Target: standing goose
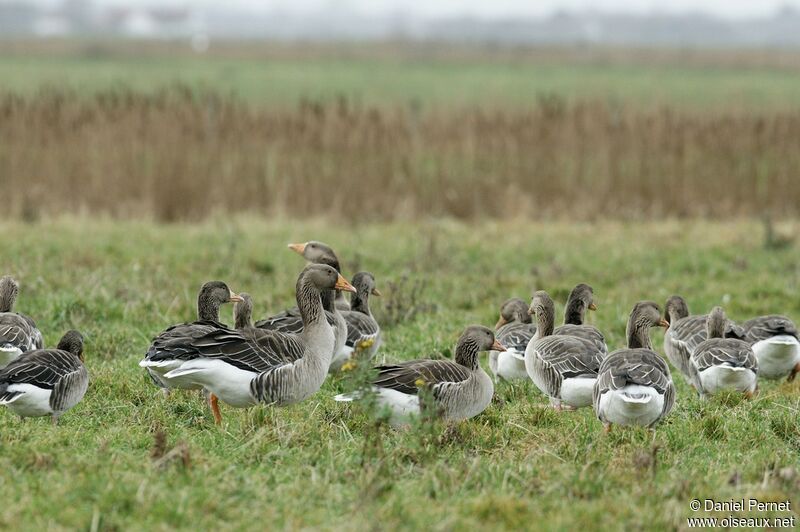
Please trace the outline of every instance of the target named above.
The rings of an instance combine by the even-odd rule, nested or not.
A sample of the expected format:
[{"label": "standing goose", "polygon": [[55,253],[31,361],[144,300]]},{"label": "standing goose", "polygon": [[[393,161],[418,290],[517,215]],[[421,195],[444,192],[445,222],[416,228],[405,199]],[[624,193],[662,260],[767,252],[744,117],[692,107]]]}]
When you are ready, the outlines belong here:
[{"label": "standing goose", "polygon": [[603,424],[606,431],[610,430],[612,424],[652,427],[670,412],[674,405],[675,397],[675,387],[667,364],[652,348],[649,333],[650,329],[657,326],[668,327],[667,321],[661,318],[660,310],[655,302],[644,301],[636,304],[630,315],[626,332],[628,348],[614,351],[602,362],[593,394],[593,403],[596,414]]},{"label": "standing goose", "polygon": [[[348,326],[336,301],[342,292],[338,290],[330,290],[321,294],[321,299],[327,322],[334,332],[334,345],[331,355],[332,363],[341,354],[346,344],[348,333]],[[255,323],[255,328],[278,331],[285,333],[299,334],[303,329],[303,321],[300,309],[296,306],[270,317],[266,318]],[[340,266],[338,260],[331,250],[330,254],[319,253],[315,252],[312,256],[314,260],[310,264],[320,264],[330,266],[340,273]],[[338,367],[330,370],[335,371]],[[289,247],[299,245],[293,244]]]},{"label": "standing goose", "polygon": [[[410,417],[417,415],[430,408],[445,420],[457,421],[471,418],[479,414],[490,404],[494,389],[492,380],[480,366],[478,358],[479,352],[490,350],[504,351],[504,347],[496,340],[493,332],[486,327],[474,325],[466,328],[456,344],[454,360],[414,360],[391,365],[384,365],[376,367],[377,375],[370,383],[379,408],[388,408],[391,414],[391,424],[396,427],[407,423]],[[362,391],[335,396],[336,401],[349,402],[363,397]],[[422,400],[429,397],[434,401],[431,405],[422,404]],[[428,394],[419,395],[423,388]]]},{"label": "standing goose", "polygon": [[787,381],[793,381],[800,369],[800,342],[798,342],[798,330],[794,322],[785,316],[777,315],[769,315],[755,318],[745,322],[742,326],[745,333],[745,340],[752,345],[753,351],[758,359],[759,377],[770,379],[779,379],[787,376]]},{"label": "standing goose", "polygon": [[[337,271],[342,272],[339,268],[339,261],[338,257],[332,248],[324,243],[316,241],[309,241],[304,243],[297,243],[289,244],[288,247],[305,258],[310,263],[320,263],[333,265],[326,261],[332,259],[335,261]],[[336,292],[335,305],[338,309],[343,311],[352,309],[342,292]]]},{"label": "standing goose", "polygon": [[43,348],[43,336],[31,318],[21,314],[13,312],[13,307],[19,292],[19,285],[11,276],[3,276],[0,280],[0,368],[4,367],[13,360],[25,352]]},{"label": "standing goose", "polygon": [[[690,315],[687,303],[681,296],[673,295],[667,301],[665,307],[664,318],[669,325],[664,337],[664,350],[668,359],[690,384],[693,384],[692,371],[689,360],[692,354],[698,345],[707,339],[707,315]],[[743,334],[734,322],[727,319],[725,329],[725,337],[735,338]]]},{"label": "standing goose", "polygon": [[748,342],[734,338],[724,338],[727,320],[722,307],[715,307],[707,318],[707,339],[697,346],[690,357],[690,370],[694,386],[702,397],[727,389],[738,391],[750,397],[755,393],[757,386],[758,362],[755,355]]},{"label": "standing goose", "polygon": [[331,370],[338,370],[352,357],[363,360],[371,360],[375,355],[380,345],[380,327],[370,311],[369,302],[369,295],[381,296],[380,292],[376,287],[374,276],[368,272],[360,272],[354,275],[351,284],[357,289],[351,296],[350,310],[346,310],[341,313],[347,325],[347,337],[345,345],[342,350],[337,353],[331,364]]},{"label": "standing goose", "polygon": [[506,351],[489,351],[489,363],[490,369],[495,377],[495,382],[498,377],[508,381],[529,379],[525,366],[524,352],[527,346],[536,331],[536,326],[532,324],[532,320],[528,310],[528,305],[522,300],[518,298],[512,298],[503,303],[500,310],[500,317],[495,327],[496,339],[505,347]]},{"label": "standing goose", "polygon": [[242,332],[228,329],[216,329],[207,334],[189,339],[180,345],[165,343],[153,345],[151,360],[181,361],[179,365],[165,375],[165,379],[177,379],[205,389],[211,393],[210,402],[216,423],[221,423],[218,398],[230,406],[244,408],[261,402],[278,406],[284,406],[302,401],[318,391],[327,375],[334,342],[333,330],[326,321],[321,301],[321,293],[335,288],[353,292],[354,288],[331,266],[311,264],[299,274],[296,286],[296,296],[304,327],[299,334],[257,329]]},{"label": "standing goose", "polygon": [[219,320],[219,307],[223,304],[231,302],[241,302],[242,298],[233,292],[223,281],[210,281],[203,285],[198,295],[197,306],[197,321],[175,325],[165,330],[154,338],[144,359],[139,362],[140,367],[146,368],[154,383],[161,388],[168,394],[170,389],[176,388],[185,389],[198,389],[199,387],[191,383],[166,378],[165,374],[179,367],[184,361],[179,357],[172,359],[160,357],[156,360],[152,358],[154,354],[158,353],[167,348],[171,351],[177,352],[194,339],[210,333],[218,329],[228,329]]},{"label": "standing goose", "polygon": [[592,393],[598,370],[604,354],[593,341],[581,337],[564,335],[553,335],[555,309],[553,301],[545,291],[537,291],[534,295],[529,311],[537,317],[537,330],[527,347],[525,353],[525,365],[527,373],[539,389],[548,396],[552,405],[560,411],[564,405],[571,409],[592,405]]},{"label": "standing goose", "polygon": [[608,349],[604,336],[601,331],[592,325],[584,324],[585,314],[587,310],[596,311],[597,307],[593,299],[593,291],[592,287],[584,283],[580,283],[574,287],[569,296],[565,310],[564,324],[554,330],[553,335],[564,335],[580,337],[591,341],[601,350],[604,355],[608,353]]},{"label": "standing goose", "polygon": [[60,415],[74,406],[82,399],[88,387],[89,376],[83,361],[83,337],[78,331],[70,330],[62,337],[56,349],[39,349],[25,353],[0,370],[0,405],[4,405],[21,417],[36,417],[50,415],[55,425]]}]

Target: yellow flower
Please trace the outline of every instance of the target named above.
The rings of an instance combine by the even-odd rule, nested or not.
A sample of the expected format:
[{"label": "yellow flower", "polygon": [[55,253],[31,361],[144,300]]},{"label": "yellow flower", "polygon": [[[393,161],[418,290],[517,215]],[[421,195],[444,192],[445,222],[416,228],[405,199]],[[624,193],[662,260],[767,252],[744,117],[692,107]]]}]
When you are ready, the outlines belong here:
[{"label": "yellow flower", "polygon": [[340,371],[344,372],[352,370],[356,368],[356,364],[354,361],[350,360],[343,364]]},{"label": "yellow flower", "polygon": [[418,388],[423,386],[427,383],[426,382],[423,378],[418,378],[415,382],[415,384]]}]

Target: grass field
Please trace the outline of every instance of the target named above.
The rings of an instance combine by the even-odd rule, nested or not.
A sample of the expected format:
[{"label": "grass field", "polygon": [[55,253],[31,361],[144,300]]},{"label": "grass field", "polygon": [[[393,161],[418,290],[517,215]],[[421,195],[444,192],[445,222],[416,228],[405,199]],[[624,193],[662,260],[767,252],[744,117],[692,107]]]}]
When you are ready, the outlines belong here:
[{"label": "grass field", "polygon": [[193,55],[186,44],[119,42],[14,42],[0,43],[0,89],[24,93],[36,92],[41,86],[70,87],[85,94],[117,87],[148,91],[178,82],[189,86],[233,94],[263,106],[290,106],[302,99],[327,100],[343,97],[366,104],[454,107],[477,105],[503,108],[535,105],[538,94],[556,94],[569,100],[597,100],[649,107],[662,103],[695,109],[745,108],[772,109],[794,108],[800,94],[798,61],[788,52],[761,53],[755,52],[631,51],[588,48],[548,48],[416,47],[401,43],[366,45],[296,45],[224,43],[204,55]]},{"label": "grass field", "polygon": [[[203,280],[220,279],[254,296],[258,316],[290,305],[301,260],[285,248],[286,242],[316,238],[335,245],[347,274],[362,268],[373,272],[384,295],[376,310],[386,325],[390,308],[417,311],[414,317],[386,327],[382,354],[391,359],[449,355],[461,328],[472,323],[494,324],[500,302],[512,295],[528,298],[533,289],[547,289],[562,306],[570,288],[582,280],[593,285],[599,309],[589,319],[606,333],[610,347],[622,346],[627,313],[638,299],[653,299],[662,304],[672,292],[684,295],[695,313],[722,303],[733,320],[778,311],[800,319],[800,262],[795,250],[770,251],[764,248],[759,226],[751,223],[662,223],[574,225],[511,223],[468,226],[448,222],[340,227],[320,222],[269,224],[252,219],[216,219],[194,226],[72,220],[0,226],[0,271],[17,276],[23,287],[17,309],[36,318],[50,345],[70,326],[85,332],[92,383],[85,399],[53,428],[48,419],[21,421],[5,410],[0,411],[0,529],[314,529],[504,529],[686,528],[690,499],[751,497],[800,504],[800,383],[762,383],[760,396],[750,402],[729,395],[702,404],[679,377],[676,409],[657,430],[619,429],[606,436],[590,410],[556,415],[531,385],[498,386],[493,404],[480,417],[452,426],[422,425],[403,432],[375,427],[359,408],[335,403],[332,395],[347,388],[347,379],[330,378],[316,396],[298,406],[274,411],[262,406],[244,412],[223,407],[224,425],[218,429],[197,394],[177,393],[165,400],[136,365],[152,337],[169,324],[193,318],[195,293]],[[662,333],[655,331],[655,345],[661,351]]]}]

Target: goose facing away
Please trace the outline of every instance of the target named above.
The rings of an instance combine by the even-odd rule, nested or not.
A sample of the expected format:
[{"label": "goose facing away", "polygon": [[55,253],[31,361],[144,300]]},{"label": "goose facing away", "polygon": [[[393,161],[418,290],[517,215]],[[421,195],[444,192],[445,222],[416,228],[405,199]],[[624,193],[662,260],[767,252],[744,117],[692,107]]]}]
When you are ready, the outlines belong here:
[{"label": "goose facing away", "polygon": [[[341,272],[338,256],[330,246],[324,243],[314,240],[303,243],[293,243],[288,245],[289,248],[302,256],[310,263],[334,265],[328,261],[335,260],[337,271]],[[337,292],[334,304],[340,310],[351,310],[350,305],[342,292]]]},{"label": "goose facing away", "polygon": [[3,276],[0,280],[0,368],[4,367],[10,362],[25,352],[43,348],[43,337],[33,320],[27,316],[12,311],[19,292],[19,285],[11,276]]},{"label": "goose facing away", "polygon": [[553,335],[564,335],[580,337],[591,341],[603,352],[604,356],[608,353],[608,350],[605,338],[601,331],[595,327],[584,323],[587,310],[596,311],[597,307],[594,301],[594,296],[592,287],[584,283],[580,283],[574,287],[569,296],[565,309],[564,324],[554,330]]},{"label": "goose facing away", "polygon": [[794,322],[785,316],[777,315],[770,315],[754,318],[741,325],[745,332],[745,339],[751,346],[758,360],[759,378],[776,379],[787,377],[787,381],[793,381],[800,369],[800,342],[798,342],[798,330]]},{"label": "goose facing away", "polygon": [[154,361],[153,356],[167,349],[171,352],[178,352],[186,346],[190,344],[192,340],[210,333],[218,329],[227,329],[227,326],[219,322],[219,307],[223,304],[231,302],[241,302],[242,298],[231,290],[223,281],[209,281],[202,286],[197,298],[197,321],[175,325],[165,330],[154,338],[143,360],[139,362],[140,367],[146,368],[153,382],[168,394],[170,389],[176,388],[183,389],[199,389],[197,385],[180,380],[167,379],[164,375],[180,366],[184,362],[179,358],[172,359],[161,357]]},{"label": "goose facing away", "polygon": [[527,373],[539,389],[548,396],[553,407],[560,411],[564,405],[570,409],[592,405],[592,392],[604,354],[593,341],[581,337],[564,335],[553,335],[555,307],[553,301],[545,291],[538,291],[534,294],[529,312],[537,318],[537,330],[527,347],[525,353],[525,365]]},{"label": "goose facing away", "polygon": [[613,424],[652,427],[667,415],[673,407],[676,393],[668,365],[652,348],[649,332],[652,327],[667,327],[667,322],[662,318],[657,303],[645,301],[636,304],[631,312],[626,331],[628,348],[616,350],[603,360],[593,394],[593,404],[597,416],[607,432]]},{"label": "goose facing away", "polygon": [[[391,365],[384,365],[376,367],[377,375],[371,382],[371,389],[379,408],[388,410],[391,415],[390,422],[394,427],[404,425],[414,416],[426,411],[433,411],[443,419],[455,421],[468,419],[481,413],[490,404],[494,389],[492,380],[480,366],[478,356],[481,351],[495,350],[503,352],[504,348],[496,339],[493,332],[486,327],[474,325],[466,328],[456,344],[454,360],[414,360]],[[358,391],[336,396],[335,401],[349,402],[361,398],[364,394]],[[430,398],[434,404],[423,404],[425,398]],[[429,392],[420,395],[420,389]]]},{"label": "goose facing away", "polygon": [[337,353],[331,364],[332,370],[339,370],[349,359],[354,358],[360,360],[369,360],[373,359],[381,343],[380,327],[371,312],[369,305],[369,299],[371,295],[380,296],[381,292],[377,289],[374,276],[368,272],[358,272],[354,276],[351,283],[356,290],[351,296],[350,310],[340,311],[347,325],[347,338],[343,349]]},{"label": "goose facing away", "polygon": [[529,377],[525,368],[524,355],[527,346],[536,331],[536,326],[532,324],[532,320],[528,310],[528,305],[522,300],[518,298],[511,298],[503,303],[500,310],[500,317],[495,327],[495,334],[498,341],[505,347],[506,351],[489,351],[489,367],[496,379],[501,378],[506,381],[523,380],[528,380]]},{"label": "goose facing away", "polygon": [[327,323],[321,301],[321,293],[335,289],[350,291],[355,290],[334,268],[324,265],[311,264],[300,273],[296,286],[296,296],[304,327],[299,334],[253,328],[246,331],[217,329],[207,334],[189,339],[185,344],[179,346],[161,345],[151,358],[156,361],[165,360],[180,362],[164,378],[174,380],[178,379],[209,391],[212,410],[216,423],[221,423],[218,399],[231,406],[241,408],[248,407],[260,402],[277,406],[284,406],[302,401],[318,391],[327,375],[334,342],[333,330]]},{"label": "goose facing away", "polygon": [[758,362],[754,353],[749,344],[745,341],[733,338],[723,338],[727,321],[724,311],[721,307],[715,307],[707,317],[707,339],[696,347],[690,358],[690,368],[692,380],[699,394],[703,397],[728,389],[743,393],[750,397],[755,393],[757,386]]},{"label": "goose facing away", "polygon": [[[690,357],[699,344],[707,339],[707,315],[690,315],[687,303],[681,296],[673,295],[667,301],[665,307],[664,318],[669,325],[664,337],[664,349],[666,357],[689,383],[693,385]],[[726,319],[724,338],[741,338],[745,333],[733,322]]]},{"label": "goose facing away", "polygon": [[63,335],[56,349],[39,349],[25,353],[0,370],[0,404],[6,406],[20,417],[36,417],[50,415],[55,425],[60,415],[74,406],[83,398],[88,387],[89,377],[83,362],[83,336],[77,331],[72,330]]}]

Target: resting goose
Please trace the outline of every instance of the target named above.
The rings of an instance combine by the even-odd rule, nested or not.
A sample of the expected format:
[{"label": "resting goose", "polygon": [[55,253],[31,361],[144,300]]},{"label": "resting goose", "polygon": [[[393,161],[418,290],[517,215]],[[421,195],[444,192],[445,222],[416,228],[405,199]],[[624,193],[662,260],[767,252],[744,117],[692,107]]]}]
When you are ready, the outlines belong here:
[{"label": "resting goose", "polygon": [[[664,337],[664,350],[668,359],[690,384],[694,382],[692,378],[692,372],[689,361],[693,352],[700,343],[707,339],[707,315],[690,315],[687,303],[681,296],[673,295],[667,301],[665,307],[664,318],[669,325]],[[744,334],[733,321],[727,320],[724,333],[725,338],[736,338]]]},{"label": "resting goose", "polygon": [[757,386],[758,362],[755,355],[748,342],[734,338],[724,338],[727,320],[722,307],[715,307],[707,317],[707,339],[699,344],[694,350],[690,358],[690,370],[693,383],[701,397],[717,393],[722,390],[733,390],[746,394],[749,398],[755,393]]},{"label": "resting goose", "polygon": [[4,367],[10,362],[25,352],[43,348],[43,336],[31,318],[21,314],[13,312],[13,307],[19,292],[19,285],[11,276],[3,276],[0,280],[0,368]]},{"label": "resting goose", "polygon": [[60,415],[74,406],[82,399],[88,387],[89,377],[83,362],[83,337],[78,331],[70,330],[62,337],[56,349],[39,349],[25,353],[11,362],[0,371],[0,405],[4,405],[21,417],[36,417],[50,415],[55,425]]},{"label": "resting goose", "polygon": [[334,342],[333,330],[327,323],[321,302],[321,292],[336,289],[350,291],[356,290],[331,266],[311,264],[299,274],[296,286],[296,296],[304,327],[299,334],[284,333],[277,331],[254,329],[245,332],[227,329],[216,329],[204,335],[188,338],[180,344],[160,343],[151,348],[150,359],[154,361],[168,361],[176,367],[163,376],[169,380],[178,380],[209,390],[211,407],[216,423],[222,423],[217,399],[231,406],[241,408],[248,407],[260,402],[278,406],[284,406],[302,401],[318,391],[327,374]]},{"label": "resting goose", "polygon": [[[334,290],[321,293],[321,299],[327,322],[333,330],[335,342],[331,355],[331,362],[337,359],[345,348],[348,334],[348,326],[336,301],[342,291]],[[266,318],[255,323],[255,328],[277,331],[287,333],[299,334],[303,329],[303,321],[300,309],[296,306],[270,317]],[[314,259],[310,264],[321,264],[329,266],[340,272],[339,262],[335,255],[313,255]],[[329,368],[331,372],[339,369],[341,363],[337,368]]]},{"label": "resting goose", "polygon": [[787,381],[793,381],[800,369],[800,342],[798,342],[798,330],[794,322],[785,316],[777,315],[756,317],[744,323],[742,327],[745,333],[745,340],[750,343],[757,358],[760,378],[775,379],[787,377]]},{"label": "resting goose", "polygon": [[370,295],[381,296],[380,292],[376,287],[374,276],[367,272],[360,272],[354,275],[351,283],[357,291],[351,295],[350,310],[340,311],[347,325],[347,337],[344,348],[336,354],[331,364],[331,370],[339,370],[349,359],[369,360],[373,359],[380,345],[380,327],[370,311],[369,302]]},{"label": "resting goose", "polygon": [[536,326],[532,324],[532,320],[528,310],[528,305],[522,300],[518,298],[512,298],[503,303],[500,310],[500,317],[495,327],[496,339],[505,347],[506,351],[489,351],[489,366],[496,380],[500,378],[508,381],[529,379],[525,366],[524,357],[525,349],[536,331]]},{"label": "resting goose", "polygon": [[194,322],[175,325],[165,330],[154,338],[144,359],[139,362],[140,367],[146,368],[154,383],[161,388],[168,394],[170,389],[176,388],[183,389],[199,389],[199,387],[190,382],[166,378],[165,374],[179,367],[184,362],[179,358],[171,359],[160,357],[156,360],[151,357],[167,348],[173,351],[179,350],[194,339],[219,329],[229,328],[219,321],[219,307],[223,304],[231,302],[241,302],[242,298],[230,290],[224,282],[218,281],[210,281],[203,285],[198,295],[197,306],[198,319]]},{"label": "resting goose", "polygon": [[598,377],[593,393],[593,403],[596,414],[608,432],[613,424],[652,427],[670,412],[674,405],[675,397],[675,389],[667,363],[652,349],[649,333],[650,329],[657,326],[668,327],[667,321],[661,318],[660,310],[655,302],[644,301],[636,304],[630,315],[626,332],[628,348],[614,351],[605,358],[600,366]]},{"label": "resting goose", "polygon": [[587,310],[595,311],[597,308],[593,298],[593,291],[592,287],[584,283],[580,283],[574,287],[569,296],[565,310],[564,324],[554,330],[553,335],[564,335],[580,337],[591,341],[601,350],[604,355],[608,353],[608,349],[604,336],[599,329],[591,325],[584,324],[585,314]]},{"label": "resting goose", "polygon": [[[324,243],[316,241],[310,241],[303,243],[293,243],[288,245],[289,248],[304,257],[310,263],[334,265],[326,261],[332,259],[335,261],[337,271],[342,272],[339,268],[339,261],[338,257],[331,247]],[[335,305],[339,310],[350,310],[351,306],[345,298],[343,292],[336,292]]]},{"label": "resting goose", "polygon": [[[479,352],[491,350],[503,351],[504,347],[496,340],[493,332],[486,327],[474,325],[466,328],[456,344],[454,360],[414,360],[391,365],[383,365],[375,368],[377,375],[371,382],[371,388],[379,408],[387,408],[391,414],[390,422],[394,426],[406,425],[410,418],[429,408],[443,419],[453,421],[468,419],[481,413],[490,404],[494,389],[492,380],[480,366],[478,358]],[[364,397],[362,391],[336,395],[335,401],[349,402]],[[422,398],[431,397],[434,405],[421,405],[420,389],[426,389],[430,395],[423,394]]]},{"label": "resting goose", "polygon": [[529,312],[537,318],[537,330],[527,347],[525,353],[525,365],[527,373],[539,389],[548,396],[553,407],[560,411],[564,405],[569,409],[592,405],[592,391],[600,364],[604,354],[593,341],[581,337],[564,335],[553,336],[555,307],[553,301],[545,291],[538,291],[534,294]]}]

